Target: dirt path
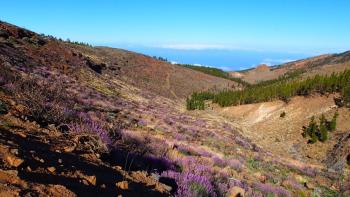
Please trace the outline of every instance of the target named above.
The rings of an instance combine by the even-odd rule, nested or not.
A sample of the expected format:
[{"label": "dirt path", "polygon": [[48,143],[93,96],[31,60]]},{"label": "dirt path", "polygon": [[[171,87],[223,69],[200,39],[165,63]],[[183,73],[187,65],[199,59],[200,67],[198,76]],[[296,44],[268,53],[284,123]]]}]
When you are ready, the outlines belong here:
[{"label": "dirt path", "polygon": [[168,90],[169,88],[170,93],[175,97],[173,98],[178,98],[177,96],[171,87],[171,73],[176,69],[173,67],[171,67],[171,69],[167,74],[165,85]]}]

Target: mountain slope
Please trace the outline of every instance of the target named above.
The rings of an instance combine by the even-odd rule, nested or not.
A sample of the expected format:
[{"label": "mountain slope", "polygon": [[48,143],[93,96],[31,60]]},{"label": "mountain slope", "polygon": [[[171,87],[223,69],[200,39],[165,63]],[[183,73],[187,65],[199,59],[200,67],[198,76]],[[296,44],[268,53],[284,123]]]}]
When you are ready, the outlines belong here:
[{"label": "mountain slope", "polygon": [[183,99],[193,92],[215,88],[220,89],[229,88],[233,88],[237,86],[237,83],[232,81],[209,75],[189,69],[184,68],[180,66],[171,64],[167,62],[158,60],[148,56],[128,51],[104,47],[96,47],[94,48],[74,45],[74,48],[80,51],[84,55],[92,58],[95,61],[106,62],[106,69],[101,71],[107,75],[112,74],[111,77],[118,75],[123,80],[140,88],[149,90],[165,97]]},{"label": "mountain slope", "polygon": [[350,52],[348,51],[343,53],[337,54],[331,54],[318,56],[301,60],[291,62],[271,67],[263,67],[266,69],[262,69],[258,66],[257,68],[251,69],[245,71],[237,72],[232,72],[231,75],[239,76],[243,80],[253,84],[262,81],[277,79],[278,78],[289,72],[301,71],[304,72],[303,76],[310,76],[311,72],[313,75],[326,73],[330,71],[333,72],[340,72],[346,69],[350,69]]}]

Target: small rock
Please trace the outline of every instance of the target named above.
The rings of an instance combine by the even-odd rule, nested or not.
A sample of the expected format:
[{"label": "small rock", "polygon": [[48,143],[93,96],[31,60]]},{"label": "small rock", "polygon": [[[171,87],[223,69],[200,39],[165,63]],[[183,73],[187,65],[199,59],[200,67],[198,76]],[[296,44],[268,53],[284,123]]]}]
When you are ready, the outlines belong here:
[{"label": "small rock", "polygon": [[52,166],[53,167],[48,167],[47,170],[52,173],[56,171],[56,168]]},{"label": "small rock", "polygon": [[39,159],[39,162],[44,163],[45,163],[45,160],[43,159]]},{"label": "small rock", "polygon": [[259,172],[255,172],[257,173],[254,173],[254,175],[260,182],[265,183],[265,182],[267,179],[267,177],[263,175]]},{"label": "small rock", "polygon": [[305,182],[304,185],[306,188],[311,189],[315,189],[315,185],[311,182]]},{"label": "small rock", "polygon": [[10,100],[8,101],[11,106],[15,106],[16,104],[16,102],[12,100]]},{"label": "small rock", "polygon": [[58,163],[62,164],[60,163],[62,163],[62,159],[58,159]]},{"label": "small rock", "polygon": [[305,184],[307,181],[305,178],[299,175],[295,176],[295,179],[300,183]]},{"label": "small rock", "polygon": [[231,188],[228,192],[228,197],[244,197],[245,195],[245,190],[239,187],[235,186]]},{"label": "small rock", "polygon": [[24,112],[25,108],[25,106],[20,104],[19,104],[15,106],[15,110],[21,113]]},{"label": "small rock", "polygon": [[162,193],[166,192],[169,193],[172,191],[172,187],[164,184],[160,183],[157,182],[155,185],[155,190],[156,190]]},{"label": "small rock", "polygon": [[104,189],[106,188],[106,185],[104,184],[103,183],[100,187]]},{"label": "small rock", "polygon": [[17,133],[20,137],[25,138],[28,136],[22,132],[19,132]]},{"label": "small rock", "polygon": [[20,165],[25,161],[21,159],[11,155],[8,155],[6,158],[6,160],[10,166],[14,167],[18,167]]},{"label": "small rock", "polygon": [[51,130],[56,130],[56,126],[54,124],[50,124],[46,127]]},{"label": "small rock", "polygon": [[11,149],[10,152],[11,153],[15,155],[18,155],[19,153],[18,149]]},{"label": "small rock", "polygon": [[33,171],[32,170],[30,166],[27,166],[26,170],[29,172]]},{"label": "small rock", "polygon": [[82,182],[83,184],[88,186],[89,184],[89,182],[88,181],[84,179],[83,181],[82,179]]},{"label": "small rock", "polygon": [[64,147],[64,152],[69,153],[75,150],[76,146],[76,144],[73,145],[75,146],[72,146]]},{"label": "small rock", "polygon": [[84,178],[87,182],[88,180],[88,183],[95,186],[96,184],[96,176],[84,176]]},{"label": "small rock", "polygon": [[116,185],[119,189],[126,190],[128,190],[128,182],[126,181],[120,181],[122,182],[117,182]]},{"label": "small rock", "polygon": [[6,173],[14,176],[18,176],[18,171],[16,170],[7,170],[3,172],[7,172]]},{"label": "small rock", "polygon": [[160,175],[156,173],[151,173],[150,177],[157,181],[159,181]]},{"label": "small rock", "polygon": [[113,168],[117,170],[122,170],[122,167],[120,166],[114,166]]}]

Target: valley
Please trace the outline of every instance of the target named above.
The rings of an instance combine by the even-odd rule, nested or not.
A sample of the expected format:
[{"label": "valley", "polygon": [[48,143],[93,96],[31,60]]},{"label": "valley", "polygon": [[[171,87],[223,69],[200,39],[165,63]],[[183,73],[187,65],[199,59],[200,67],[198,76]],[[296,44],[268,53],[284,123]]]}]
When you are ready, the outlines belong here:
[{"label": "valley", "polygon": [[[42,35],[5,22],[0,23],[0,196],[161,196],[202,197],[227,196],[231,197],[246,196],[348,196],[350,192],[350,109],[347,104],[349,81],[346,74],[350,69],[350,53],[331,54],[293,62],[274,67],[262,66],[251,70],[232,73],[237,79],[231,78],[229,73],[217,70],[213,72],[188,66],[174,64],[130,51],[105,47],[95,47],[82,43],[63,41],[52,36]],[[318,86],[305,95],[288,94],[288,99],[281,99],[277,96],[268,100],[221,106],[212,99],[200,99],[203,109],[187,110],[186,101],[195,93],[219,94],[226,91],[237,92],[266,83],[274,85],[281,83],[299,82],[315,76],[330,76],[333,72],[345,77],[329,85],[330,89],[322,93]],[[324,142],[308,143],[308,139],[302,136],[303,128],[307,126],[312,116],[318,120],[322,113],[329,121],[335,112],[339,113],[336,130],[329,133],[329,139]],[[297,73],[297,77],[287,77],[286,73]]]}]

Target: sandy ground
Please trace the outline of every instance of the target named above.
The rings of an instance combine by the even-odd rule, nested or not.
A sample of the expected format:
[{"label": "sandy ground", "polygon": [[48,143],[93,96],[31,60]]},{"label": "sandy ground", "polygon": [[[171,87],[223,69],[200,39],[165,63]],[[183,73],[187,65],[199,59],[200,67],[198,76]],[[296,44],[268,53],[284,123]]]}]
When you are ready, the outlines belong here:
[{"label": "sandy ground", "polygon": [[[327,96],[294,97],[288,104],[281,101],[268,102],[262,103],[221,108],[216,106],[211,113],[219,115],[228,120],[241,130],[243,134],[249,138],[255,143],[267,150],[279,155],[296,159],[307,162],[319,163],[326,159],[327,154],[337,142],[342,134],[350,131],[350,109],[344,108],[337,108],[334,102],[335,95]],[[307,144],[307,139],[302,137],[303,127],[307,125],[313,115],[318,119],[323,113],[330,120],[336,110],[339,112],[338,124],[337,131],[330,134],[330,139],[324,143],[318,142],[315,144]],[[287,113],[284,118],[280,117],[282,112]]]}]

